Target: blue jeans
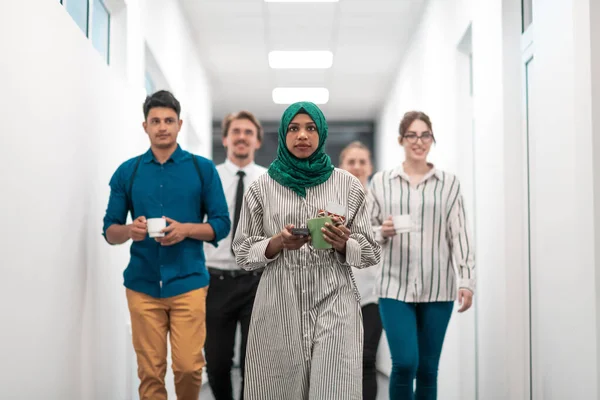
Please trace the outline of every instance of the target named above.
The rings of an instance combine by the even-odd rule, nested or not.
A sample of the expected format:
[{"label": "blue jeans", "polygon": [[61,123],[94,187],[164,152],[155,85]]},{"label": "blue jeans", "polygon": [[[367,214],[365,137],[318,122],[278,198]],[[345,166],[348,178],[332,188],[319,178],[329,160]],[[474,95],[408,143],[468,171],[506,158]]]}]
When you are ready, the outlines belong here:
[{"label": "blue jeans", "polygon": [[[435,400],[437,396],[437,376],[439,361],[445,334],[452,312],[454,302],[409,303],[387,298],[380,298],[379,303],[380,311],[390,350],[392,361],[392,370],[390,379],[389,394],[390,400]],[[413,391],[415,377],[417,382],[416,387],[416,392]]]}]

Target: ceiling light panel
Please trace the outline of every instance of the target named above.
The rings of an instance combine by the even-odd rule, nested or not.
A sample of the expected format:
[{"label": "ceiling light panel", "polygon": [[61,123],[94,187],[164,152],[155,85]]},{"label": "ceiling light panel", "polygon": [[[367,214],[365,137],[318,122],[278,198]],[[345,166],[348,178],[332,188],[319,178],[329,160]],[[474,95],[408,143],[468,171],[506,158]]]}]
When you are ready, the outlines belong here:
[{"label": "ceiling light panel", "polygon": [[338,0],[265,0],[265,2],[274,3],[332,3],[340,1]]}]

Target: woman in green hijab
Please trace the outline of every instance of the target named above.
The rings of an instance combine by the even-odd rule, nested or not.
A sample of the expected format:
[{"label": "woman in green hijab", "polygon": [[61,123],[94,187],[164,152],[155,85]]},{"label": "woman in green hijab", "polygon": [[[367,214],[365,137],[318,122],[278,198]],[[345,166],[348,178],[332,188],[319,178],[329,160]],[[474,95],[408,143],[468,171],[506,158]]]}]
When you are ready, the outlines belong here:
[{"label": "woman in green hijab", "polygon": [[[334,168],[329,157],[324,151],[328,130],[326,121],[320,109],[312,103],[300,102],[290,106],[280,120],[278,156],[266,173],[251,185],[246,194],[233,246],[238,265],[247,270],[264,269],[255,300],[247,345],[245,379],[245,399],[285,400],[312,399],[360,400],[362,396],[362,328],[359,298],[350,267],[362,268],[376,265],[380,258],[380,247],[374,240],[361,183],[353,176],[345,171]],[[308,220],[317,217],[322,211],[333,207],[340,218],[334,218],[333,224],[326,224],[319,234],[332,248],[323,250],[312,246],[312,237],[303,235],[297,228],[305,228]]]}]

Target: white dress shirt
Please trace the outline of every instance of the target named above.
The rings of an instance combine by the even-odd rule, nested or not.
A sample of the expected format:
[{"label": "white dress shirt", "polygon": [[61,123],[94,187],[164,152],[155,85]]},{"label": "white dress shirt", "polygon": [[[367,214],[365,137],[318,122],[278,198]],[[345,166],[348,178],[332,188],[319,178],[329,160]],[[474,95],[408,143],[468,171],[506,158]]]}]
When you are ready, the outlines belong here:
[{"label": "white dress shirt", "polygon": [[[377,265],[372,267],[359,269],[360,268],[353,268],[352,270],[355,280],[356,285],[360,295],[361,301],[360,300],[361,307],[374,303],[378,303],[378,297],[375,291],[375,287],[378,282],[377,279],[381,265],[378,263]],[[380,233],[381,229],[375,230],[374,235],[375,239],[381,241]],[[370,201],[370,197],[368,197],[367,202],[369,213],[370,215],[372,211],[372,206]],[[368,189],[365,190],[368,194]]]},{"label": "white dress shirt", "polygon": [[254,181],[267,171],[267,169],[252,162],[243,168],[240,168],[228,159],[224,163],[217,165],[216,168],[221,179],[223,188],[228,206],[232,228],[228,236],[221,240],[216,248],[209,244],[205,244],[204,249],[206,260],[206,266],[226,270],[235,270],[239,269],[236,263],[235,258],[231,252],[231,244],[234,219],[236,195],[237,187],[239,178],[237,174],[241,169],[245,174],[243,179],[244,185],[244,193]]}]

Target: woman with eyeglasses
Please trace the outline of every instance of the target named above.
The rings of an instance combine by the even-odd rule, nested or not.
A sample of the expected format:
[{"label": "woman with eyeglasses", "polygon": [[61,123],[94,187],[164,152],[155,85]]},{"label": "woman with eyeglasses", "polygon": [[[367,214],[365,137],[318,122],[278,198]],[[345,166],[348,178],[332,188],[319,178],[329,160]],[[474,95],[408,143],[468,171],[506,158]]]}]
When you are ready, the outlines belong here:
[{"label": "woman with eyeglasses", "polygon": [[[380,312],[392,359],[392,372],[390,377],[389,396],[391,400],[404,400],[415,399],[432,400],[437,398],[437,380],[438,366],[445,334],[453,309],[454,301],[458,299],[460,313],[471,307],[475,286],[474,245],[466,219],[459,181],[454,175],[437,169],[426,159],[435,140],[430,118],[422,112],[412,111],[405,114],[400,123],[398,142],[405,152],[404,162],[395,168],[375,174],[371,181],[372,223],[381,234],[383,259],[376,289],[379,300]],[[416,391],[412,388],[416,377]]]}]

